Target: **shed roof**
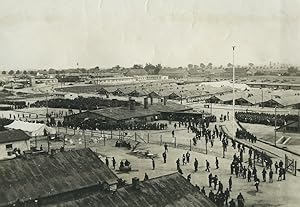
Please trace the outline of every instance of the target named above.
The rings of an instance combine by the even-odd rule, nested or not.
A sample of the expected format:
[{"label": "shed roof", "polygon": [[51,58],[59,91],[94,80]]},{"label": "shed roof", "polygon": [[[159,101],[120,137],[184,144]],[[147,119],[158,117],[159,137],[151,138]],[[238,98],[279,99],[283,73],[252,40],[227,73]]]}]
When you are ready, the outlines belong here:
[{"label": "shed roof", "polygon": [[45,155],[36,156],[29,159],[17,159],[2,161],[0,163],[0,206],[14,203],[19,199],[23,201],[40,197],[46,197],[78,189],[95,185],[100,181],[105,181],[110,184],[115,183],[118,177],[101,161],[96,154],[89,149],[81,149],[79,150],[69,151],[58,153],[53,156]]},{"label": "shed roof", "polygon": [[200,193],[200,191],[183,177],[177,173],[167,175],[140,182],[140,188],[138,189],[130,185],[117,189],[114,193],[103,196],[102,194],[91,195],[77,200],[69,201],[57,204],[54,206],[63,207],[79,207],[83,206],[90,207],[113,207],[124,206],[137,207],[141,206],[146,207],[158,206],[162,207],[166,206],[191,207],[215,207],[216,205],[206,197]]},{"label": "shed roof", "polygon": [[25,131],[19,130],[6,130],[4,131],[0,131],[0,143],[7,143],[14,142],[18,141],[29,140],[31,137],[24,132]]}]

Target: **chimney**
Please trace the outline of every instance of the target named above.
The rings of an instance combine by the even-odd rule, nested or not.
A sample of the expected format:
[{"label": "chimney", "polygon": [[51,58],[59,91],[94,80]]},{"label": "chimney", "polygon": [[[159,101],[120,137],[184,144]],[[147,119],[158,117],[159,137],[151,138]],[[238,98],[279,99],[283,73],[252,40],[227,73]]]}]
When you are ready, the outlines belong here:
[{"label": "chimney", "polygon": [[144,97],[144,109],[148,109],[148,97]]},{"label": "chimney", "polygon": [[111,102],[111,106],[113,107],[117,107],[118,106],[118,102],[117,99],[112,99]]},{"label": "chimney", "polygon": [[151,105],[153,105],[153,97],[151,95],[150,100]]},{"label": "chimney", "polygon": [[164,100],[164,105],[166,105],[167,101],[167,97],[164,97],[163,102]]},{"label": "chimney", "polygon": [[56,151],[54,150],[56,149],[51,149],[50,154],[51,152],[50,156],[53,157],[54,157]]},{"label": "chimney", "polygon": [[131,110],[135,110],[135,100],[130,98],[129,103],[129,109]]},{"label": "chimney", "polygon": [[132,184],[133,188],[138,190],[139,188],[140,190],[140,183],[139,178],[135,177],[133,178],[132,179]]}]

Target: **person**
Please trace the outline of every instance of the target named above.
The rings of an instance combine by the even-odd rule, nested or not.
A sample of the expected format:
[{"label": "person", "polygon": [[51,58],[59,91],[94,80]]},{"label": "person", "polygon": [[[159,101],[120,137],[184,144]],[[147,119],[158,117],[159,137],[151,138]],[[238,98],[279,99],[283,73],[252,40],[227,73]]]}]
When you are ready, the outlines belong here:
[{"label": "person", "polygon": [[144,176],[144,181],[150,180],[149,179],[149,177],[146,172]]},{"label": "person", "polygon": [[275,172],[277,175],[278,167],[278,162],[276,160],[275,165]]},{"label": "person", "polygon": [[223,185],[220,180],[218,184],[218,188],[217,195],[220,191],[220,193],[223,192]]},{"label": "person", "polygon": [[177,170],[180,169],[180,159],[178,158],[176,162],[177,168]]},{"label": "person", "polygon": [[286,171],[285,168],[282,168],[283,181],[284,180],[285,180]]},{"label": "person", "polygon": [[125,162],[125,166],[130,166],[130,163],[126,158]]},{"label": "person", "polygon": [[257,178],[255,182],[256,191],[258,192],[259,190],[259,186],[260,180]]},{"label": "person", "polygon": [[171,131],[172,134],[173,139],[174,137],[175,133],[173,129],[172,132]]},{"label": "person", "polygon": [[198,188],[196,189],[200,191],[200,187],[196,184],[195,187]]},{"label": "person", "polygon": [[186,156],[186,160],[188,164],[190,159],[190,154],[187,150]]},{"label": "person", "polygon": [[209,170],[210,166],[210,164],[206,159],[206,170],[204,170],[210,172],[210,168]]},{"label": "person", "polygon": [[167,155],[165,150],[162,155],[163,157],[164,163],[166,163],[166,161]]},{"label": "person", "polygon": [[212,184],[213,176],[211,172],[208,177],[209,183],[209,187],[211,187],[211,182]]},{"label": "person", "polygon": [[273,173],[272,169],[270,169],[269,176],[269,182],[272,183],[273,181]]},{"label": "person", "polygon": [[40,146],[40,151],[42,151],[43,150],[43,146],[41,144]]},{"label": "person", "polygon": [[152,169],[155,170],[155,162],[153,158],[152,159]]},{"label": "person", "polygon": [[120,163],[120,168],[124,167],[124,164],[122,160]]},{"label": "person", "polygon": [[182,175],[183,173],[180,167],[176,170],[178,170],[178,173]]},{"label": "person", "polygon": [[218,184],[218,178],[216,174],[213,179],[214,186],[214,190],[216,190],[217,182]]},{"label": "person", "polygon": [[115,170],[116,161],[114,157],[112,157],[113,170],[114,168]]},{"label": "person", "polygon": [[217,169],[219,169],[219,162],[217,156],[216,158],[216,162],[215,160],[216,168]]},{"label": "person", "polygon": [[248,169],[248,177],[247,175],[248,179],[248,182],[251,182],[251,171],[252,170]]},{"label": "person", "polygon": [[231,175],[228,182],[229,184],[229,191],[232,191],[232,177]]},{"label": "person", "polygon": [[185,159],[185,154],[183,154],[182,161],[183,165],[185,165],[185,161],[186,157]]},{"label": "person", "polygon": [[278,181],[281,181],[282,179],[282,168],[279,168],[279,170]]},{"label": "person", "polygon": [[209,198],[213,203],[215,200],[215,196],[213,192],[212,193],[212,189],[211,191],[210,189]]},{"label": "person", "polygon": [[105,161],[107,166],[109,166],[109,161],[107,156],[105,159]]},{"label": "person", "polygon": [[198,170],[198,161],[195,157],[194,166],[195,172],[199,171]]},{"label": "person", "polygon": [[201,190],[201,193],[206,196],[205,187],[203,186]]},{"label": "person", "polygon": [[166,142],[164,145],[165,152],[168,152],[168,146]]},{"label": "person", "polygon": [[230,192],[228,188],[227,187],[224,193],[225,195],[225,201],[227,207],[228,205],[228,200],[230,196]]},{"label": "person", "polygon": [[244,198],[241,193],[241,191],[237,197],[238,205],[238,207],[244,207]]},{"label": "person", "polygon": [[266,173],[267,173],[265,169],[265,167],[262,172],[263,180],[263,182],[266,182]]},{"label": "person", "polygon": [[245,166],[243,168],[243,179],[246,179],[247,170]]},{"label": "person", "polygon": [[229,207],[236,207],[236,205],[234,199],[231,199],[230,203],[229,201]]},{"label": "person", "polygon": [[187,179],[190,183],[191,179],[191,175],[190,173],[187,177]]}]

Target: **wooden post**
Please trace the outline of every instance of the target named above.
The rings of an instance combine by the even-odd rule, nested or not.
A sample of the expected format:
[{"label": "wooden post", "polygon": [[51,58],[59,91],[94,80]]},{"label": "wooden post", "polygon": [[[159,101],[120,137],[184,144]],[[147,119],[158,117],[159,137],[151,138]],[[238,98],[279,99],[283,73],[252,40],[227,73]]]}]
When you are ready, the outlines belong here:
[{"label": "wooden post", "polygon": [[106,144],[106,136],[104,136],[104,147]]},{"label": "wooden post", "polygon": [[293,161],[295,162],[294,169],[295,172],[294,173],[295,177],[297,173],[297,161]]},{"label": "wooden post", "polygon": [[148,132],[147,139],[147,143],[149,143],[149,134]]},{"label": "wooden post", "polygon": [[190,151],[192,151],[192,140],[190,138]]},{"label": "wooden post", "polygon": [[176,149],[176,135],[174,138],[174,146]]},{"label": "wooden post", "polygon": [[35,146],[37,149],[37,138],[35,134]]},{"label": "wooden post", "polygon": [[160,145],[162,145],[162,135],[160,135]]},{"label": "wooden post", "polygon": [[135,131],[135,141],[137,141],[137,135]]}]

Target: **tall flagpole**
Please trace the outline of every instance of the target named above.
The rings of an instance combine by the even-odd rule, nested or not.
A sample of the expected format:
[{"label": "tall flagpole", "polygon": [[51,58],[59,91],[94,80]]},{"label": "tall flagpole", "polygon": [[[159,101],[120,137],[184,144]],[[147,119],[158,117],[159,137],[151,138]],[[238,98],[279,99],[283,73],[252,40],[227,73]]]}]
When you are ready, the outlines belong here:
[{"label": "tall flagpole", "polygon": [[232,65],[233,71],[232,69],[233,74],[233,78],[232,76],[233,82],[233,86],[232,84],[233,92],[233,96],[232,111],[232,138],[235,139],[235,132],[236,134],[235,127],[235,71],[234,58],[234,54],[235,46],[232,46],[233,56]]}]

